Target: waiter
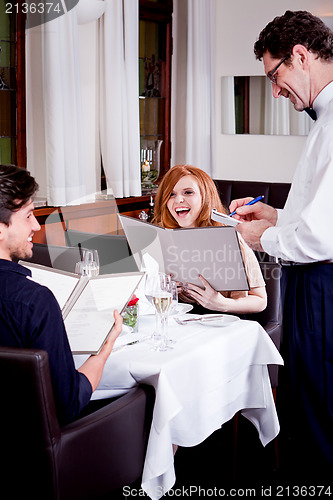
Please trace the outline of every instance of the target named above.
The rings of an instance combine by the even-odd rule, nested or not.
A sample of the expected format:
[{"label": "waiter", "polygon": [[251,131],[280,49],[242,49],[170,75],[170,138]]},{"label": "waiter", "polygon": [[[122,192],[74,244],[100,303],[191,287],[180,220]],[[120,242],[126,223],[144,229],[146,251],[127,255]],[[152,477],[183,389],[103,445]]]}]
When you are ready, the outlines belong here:
[{"label": "waiter", "polygon": [[295,462],[301,461],[304,477],[331,478],[333,467],[333,232],[332,228],[333,208],[333,33],[320,19],[305,11],[287,11],[281,17],[277,17],[262,30],[254,46],[255,57],[263,61],[266,75],[271,80],[273,96],[289,98],[296,111],[306,110],[316,120],[308,136],[297,167],[287,201],[283,210],[277,210],[261,202],[246,206],[251,198],[233,200],[230,205],[230,211],[236,210],[236,217],[244,222],[236,227],[252,249],[266,252],[280,259],[283,271],[282,277],[284,302],[283,354],[285,358],[287,383],[282,385],[280,397],[287,412],[296,455]]}]

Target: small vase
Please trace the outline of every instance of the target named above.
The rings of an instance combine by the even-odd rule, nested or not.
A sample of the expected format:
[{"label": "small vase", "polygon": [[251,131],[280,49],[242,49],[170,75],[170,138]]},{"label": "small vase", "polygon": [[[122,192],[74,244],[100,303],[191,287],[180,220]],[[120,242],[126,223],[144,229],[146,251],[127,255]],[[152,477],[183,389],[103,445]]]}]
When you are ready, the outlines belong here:
[{"label": "small vase", "polygon": [[141,158],[141,180],[142,190],[143,194],[147,194],[148,192],[152,192],[157,189],[158,185],[156,183],[160,173],[160,152],[163,141],[161,140],[157,140],[153,141],[142,141]]},{"label": "small vase", "polygon": [[137,332],[138,330],[138,305],[136,304],[134,305],[128,306],[127,305],[122,314],[123,320],[123,324],[128,326],[132,328],[132,332]]}]

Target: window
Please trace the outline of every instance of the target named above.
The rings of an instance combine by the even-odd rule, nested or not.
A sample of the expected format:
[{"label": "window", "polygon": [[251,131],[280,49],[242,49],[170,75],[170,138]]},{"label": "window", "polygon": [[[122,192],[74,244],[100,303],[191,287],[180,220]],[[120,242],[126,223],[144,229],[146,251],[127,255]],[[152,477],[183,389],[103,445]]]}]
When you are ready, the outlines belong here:
[{"label": "window", "polygon": [[150,192],[156,187],[155,183],[159,175],[163,175],[170,168],[170,156],[171,152],[170,141],[170,101],[172,40],[171,36],[172,22],[172,0],[152,1],[140,0],[139,49],[139,89],[141,157],[143,194]]},{"label": "window", "polygon": [[25,129],[25,112],[24,57],[24,19],[22,14],[6,13],[5,0],[0,0],[0,111],[0,163],[5,164],[11,163],[24,167],[26,166]]}]

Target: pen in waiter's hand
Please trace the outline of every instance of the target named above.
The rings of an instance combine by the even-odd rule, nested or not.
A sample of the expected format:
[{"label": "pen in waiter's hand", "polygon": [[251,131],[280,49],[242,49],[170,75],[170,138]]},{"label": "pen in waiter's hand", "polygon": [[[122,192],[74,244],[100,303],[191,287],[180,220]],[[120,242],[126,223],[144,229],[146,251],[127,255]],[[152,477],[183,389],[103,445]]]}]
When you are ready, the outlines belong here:
[{"label": "pen in waiter's hand", "polygon": [[[255,198],[246,204],[245,206],[248,205],[252,205],[258,202],[259,201],[261,201],[264,197],[264,195],[260,195],[262,196],[259,196]],[[231,216],[232,216],[236,214],[236,210],[235,210],[228,215]]]}]

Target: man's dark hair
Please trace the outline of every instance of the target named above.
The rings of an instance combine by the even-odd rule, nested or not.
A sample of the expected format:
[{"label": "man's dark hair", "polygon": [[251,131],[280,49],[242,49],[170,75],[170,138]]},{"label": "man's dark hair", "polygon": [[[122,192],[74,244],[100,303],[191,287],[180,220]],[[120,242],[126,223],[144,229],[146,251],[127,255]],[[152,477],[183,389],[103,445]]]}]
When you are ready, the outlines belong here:
[{"label": "man's dark hair", "polygon": [[325,23],[317,17],[306,11],[293,11],[287,10],[284,15],[274,18],[261,32],[258,39],[254,45],[254,52],[257,59],[261,60],[267,50],[273,58],[280,59],[291,53],[293,48],[297,43],[303,45],[308,50],[318,55],[319,58],[326,60],[333,60],[333,33]]},{"label": "man's dark hair", "polygon": [[27,170],[13,165],[0,165],[0,222],[9,226],[12,213],[18,210],[28,202],[31,199],[38,189],[38,185],[34,178],[30,174]]}]

